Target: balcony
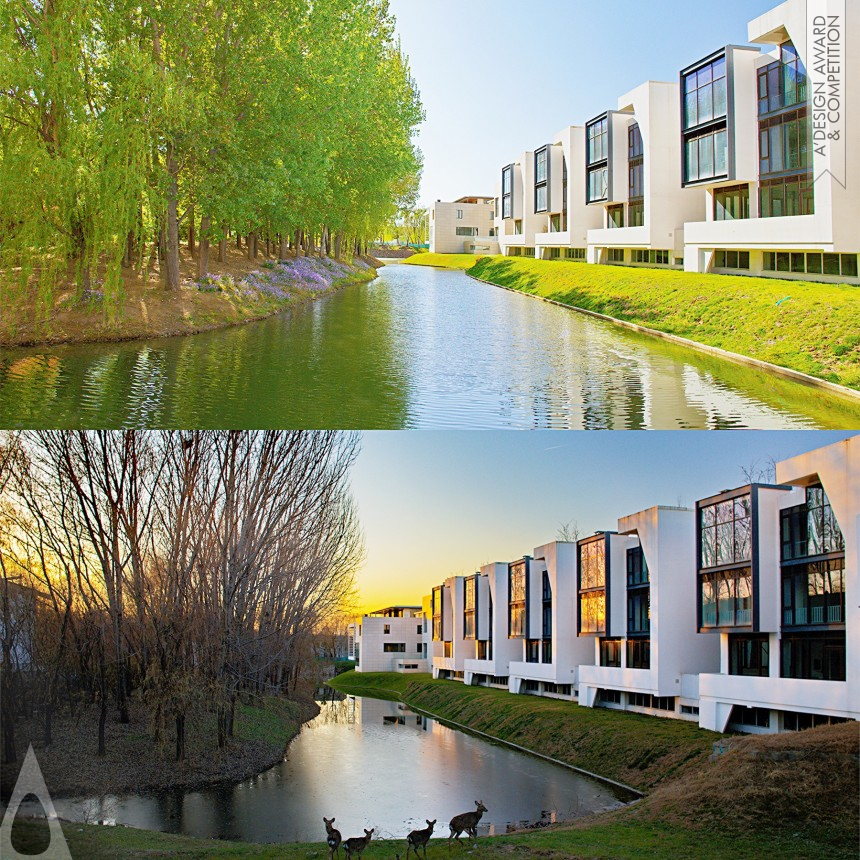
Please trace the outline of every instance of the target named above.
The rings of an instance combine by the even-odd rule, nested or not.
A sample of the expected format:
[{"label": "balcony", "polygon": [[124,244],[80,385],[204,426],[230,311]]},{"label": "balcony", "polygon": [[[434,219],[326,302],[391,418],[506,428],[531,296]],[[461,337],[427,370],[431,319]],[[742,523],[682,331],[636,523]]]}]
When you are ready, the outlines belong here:
[{"label": "balcony", "polygon": [[[776,249],[802,248],[816,250],[828,250],[833,244],[833,231],[826,219],[811,215],[796,215],[782,217],[741,219],[718,221],[702,221],[686,222],[684,226],[685,241],[689,245],[722,248],[730,247]],[[588,238],[591,242],[591,231]]]},{"label": "balcony", "polygon": [[835,624],[845,624],[844,606],[836,604],[827,606],[819,605],[808,607],[799,607],[794,610],[788,609],[783,610],[783,624],[787,626]]},{"label": "balcony", "polygon": [[557,667],[553,664],[536,663],[519,661],[515,662],[511,661],[509,665],[509,675],[521,678],[532,680],[547,681],[561,683],[572,683],[573,679],[573,674],[569,673],[567,677],[557,677]]},{"label": "balcony", "polygon": [[[562,232],[547,232],[535,234],[535,243],[537,246],[550,247],[569,247],[571,244],[571,234],[569,230]],[[582,245],[586,244],[583,239]]]},{"label": "balcony", "polygon": [[647,226],[627,227],[593,229],[588,231],[588,244],[603,247],[648,247],[650,243],[650,232]]}]

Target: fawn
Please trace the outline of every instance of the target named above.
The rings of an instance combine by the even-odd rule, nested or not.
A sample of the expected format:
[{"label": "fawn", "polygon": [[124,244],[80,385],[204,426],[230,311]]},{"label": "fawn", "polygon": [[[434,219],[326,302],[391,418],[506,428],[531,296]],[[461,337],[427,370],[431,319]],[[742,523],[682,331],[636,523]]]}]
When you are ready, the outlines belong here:
[{"label": "fawn", "polygon": [[459,836],[464,830],[471,839],[477,839],[477,826],[484,812],[488,811],[482,801],[475,801],[476,807],[475,811],[460,814],[451,819],[449,826],[450,832],[448,839],[449,849],[452,836],[460,844]]},{"label": "fawn", "polygon": [[342,841],[341,832],[332,826],[336,818],[329,819],[323,818],[327,833],[327,842],[329,849],[329,860],[336,852],[339,858],[339,848]]},{"label": "fawn", "polygon": [[427,844],[432,834],[436,820],[432,820],[425,819],[428,826],[427,828],[413,831],[408,834],[407,839],[407,847],[406,858],[408,860],[410,848],[412,848],[417,856],[419,847],[423,847],[424,855],[426,859],[426,850]]},{"label": "fawn", "polygon": [[358,857],[360,858],[364,849],[366,848],[371,839],[373,833],[373,829],[368,830],[364,829],[365,836],[361,837],[351,837],[343,842],[346,852],[347,860],[351,860],[353,852],[357,852]]}]

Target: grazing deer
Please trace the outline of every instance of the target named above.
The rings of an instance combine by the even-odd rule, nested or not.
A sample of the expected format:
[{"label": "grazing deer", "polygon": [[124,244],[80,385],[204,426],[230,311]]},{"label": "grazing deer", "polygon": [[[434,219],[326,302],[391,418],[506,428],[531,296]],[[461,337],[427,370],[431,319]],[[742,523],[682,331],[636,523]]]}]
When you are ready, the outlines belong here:
[{"label": "grazing deer", "polygon": [[329,819],[323,818],[327,833],[327,842],[329,849],[329,860],[336,852],[339,858],[339,848],[342,841],[341,832],[332,826],[336,818]]},{"label": "grazing deer", "polygon": [[484,812],[488,811],[482,801],[475,801],[476,807],[475,811],[460,814],[451,819],[449,826],[450,832],[448,839],[449,849],[452,836],[460,844],[459,835],[465,831],[473,840],[477,838],[477,826]]},{"label": "grazing deer", "polygon": [[426,847],[429,840],[432,835],[436,820],[425,820],[428,826],[427,828],[413,831],[408,834],[407,839],[407,847],[406,858],[408,860],[410,848],[414,850],[417,857],[418,849],[423,846],[424,856],[426,859]]},{"label": "grazing deer", "polygon": [[373,833],[373,829],[368,830],[364,829],[365,836],[361,837],[351,837],[343,842],[346,852],[347,860],[351,860],[353,852],[357,852],[358,857],[360,858],[364,849],[366,848],[371,839]]}]

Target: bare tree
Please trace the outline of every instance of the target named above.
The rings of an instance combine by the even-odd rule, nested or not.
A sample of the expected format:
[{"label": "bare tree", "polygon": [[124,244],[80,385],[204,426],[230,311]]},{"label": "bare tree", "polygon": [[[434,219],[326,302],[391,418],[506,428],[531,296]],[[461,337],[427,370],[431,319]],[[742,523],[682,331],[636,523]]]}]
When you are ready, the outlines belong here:
[{"label": "bare tree", "polygon": [[575,543],[579,539],[581,532],[576,520],[571,520],[560,524],[556,534],[556,540]]}]

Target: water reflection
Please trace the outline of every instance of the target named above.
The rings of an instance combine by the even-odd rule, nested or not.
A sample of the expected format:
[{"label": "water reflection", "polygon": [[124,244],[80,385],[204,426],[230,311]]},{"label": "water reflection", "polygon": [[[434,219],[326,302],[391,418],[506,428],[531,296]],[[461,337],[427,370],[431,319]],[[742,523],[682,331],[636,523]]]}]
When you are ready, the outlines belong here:
[{"label": "water reflection", "polygon": [[73,820],[106,821],[201,837],[236,839],[258,842],[320,841],[326,836],[321,817],[336,817],[336,825],[344,835],[360,835],[363,828],[373,827],[379,838],[403,838],[410,830],[425,826],[425,819],[438,819],[436,836],[448,838],[447,821],[457,813],[472,810],[477,797],[488,807],[477,832],[481,835],[504,833],[511,829],[573,819],[595,811],[614,808],[631,799],[622,790],[518,752],[454,731],[395,702],[347,697],[340,701],[322,702],[320,716],[306,726],[289,747],[284,762],[258,776],[232,787],[186,792],[179,791],[94,798],[54,799],[58,815]]},{"label": "water reflection", "polygon": [[120,344],[102,344],[0,351],[0,409],[6,426],[125,426],[406,428],[433,427],[594,429],[849,428],[860,425],[860,404],[753,369],[621,329],[601,321],[471,280],[464,273],[390,264],[373,283],[352,287],[258,323],[194,336]]}]

